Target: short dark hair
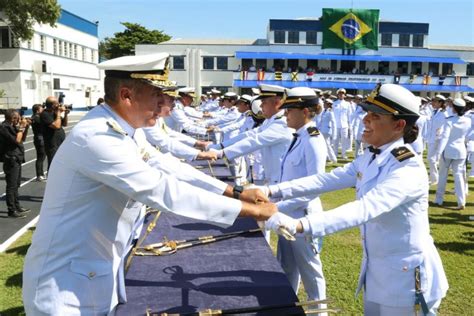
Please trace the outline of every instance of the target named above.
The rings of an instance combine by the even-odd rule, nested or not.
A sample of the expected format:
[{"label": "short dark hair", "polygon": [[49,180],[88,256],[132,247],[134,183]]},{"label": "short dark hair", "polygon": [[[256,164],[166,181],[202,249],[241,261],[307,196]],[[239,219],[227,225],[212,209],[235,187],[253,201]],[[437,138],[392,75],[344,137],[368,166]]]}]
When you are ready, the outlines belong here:
[{"label": "short dark hair", "polygon": [[125,86],[133,90],[138,90],[145,85],[147,85],[147,83],[141,81],[136,79],[127,79],[111,77],[105,77],[104,82],[104,90],[105,94],[104,98],[106,103],[110,105],[118,102],[118,93],[121,86]]},{"label": "short dark hair", "polygon": [[32,108],[33,115],[34,114],[36,114],[38,112],[39,108],[43,107],[42,106],[41,104],[34,104]]},{"label": "short dark hair", "polygon": [[19,114],[19,112],[17,110],[13,109],[8,109],[8,111],[7,109],[5,113],[4,117],[5,115],[5,120],[9,122],[11,122],[15,113]]},{"label": "short dark hair", "polygon": [[466,111],[466,107],[463,107],[457,106],[453,104],[453,109],[455,113],[459,116],[463,116],[464,115]]},{"label": "short dark hair", "polygon": [[405,120],[406,124],[404,128],[404,133],[403,135],[404,143],[413,143],[417,138],[419,133],[419,129],[417,125],[416,124],[417,119],[418,121],[419,116],[413,115],[392,115],[393,120],[398,120],[402,119]]}]

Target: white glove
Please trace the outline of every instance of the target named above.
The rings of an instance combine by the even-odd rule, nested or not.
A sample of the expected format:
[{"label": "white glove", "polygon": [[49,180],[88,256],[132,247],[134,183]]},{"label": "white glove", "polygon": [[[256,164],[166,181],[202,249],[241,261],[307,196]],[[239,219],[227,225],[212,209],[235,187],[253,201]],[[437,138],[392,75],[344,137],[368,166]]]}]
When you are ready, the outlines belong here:
[{"label": "white glove", "polygon": [[209,151],[215,152],[217,156],[218,159],[221,159],[224,155],[224,150],[221,149],[219,150],[211,148]]},{"label": "white glove", "polygon": [[295,235],[297,230],[297,227],[299,223],[299,220],[297,219],[292,218],[280,212],[277,212],[268,219],[265,224],[265,228],[269,230],[272,230],[279,234],[280,234],[280,227],[283,227],[287,229],[290,234]]},{"label": "white glove", "polygon": [[220,144],[210,144],[206,146],[206,151],[213,150],[220,150],[221,148]]}]

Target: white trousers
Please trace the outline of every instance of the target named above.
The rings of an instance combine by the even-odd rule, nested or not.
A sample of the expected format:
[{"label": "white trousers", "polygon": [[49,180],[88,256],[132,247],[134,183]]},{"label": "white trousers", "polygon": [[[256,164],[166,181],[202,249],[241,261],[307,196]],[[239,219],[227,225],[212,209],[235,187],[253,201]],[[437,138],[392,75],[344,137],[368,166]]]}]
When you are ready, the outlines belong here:
[{"label": "white trousers", "polygon": [[355,155],[354,153],[355,158],[356,158],[362,154],[363,154],[364,150],[364,146],[363,145],[362,140],[359,140],[355,139]]},{"label": "white trousers", "polygon": [[[379,304],[374,302],[368,301],[364,299],[364,315],[367,316],[422,316],[424,315],[420,307],[419,311],[415,311],[415,306],[403,307],[396,307]],[[437,311],[440,305],[441,300],[431,302],[427,302],[429,313],[426,315],[432,316],[437,315]]]},{"label": "white trousers", "polygon": [[347,158],[346,152],[348,148],[349,145],[350,147],[349,138],[349,129],[347,128],[337,128],[337,135],[335,141],[333,142],[334,152],[337,157],[339,150],[339,146],[341,146],[341,153],[343,159]]},{"label": "white trousers", "polygon": [[322,133],[323,136],[325,140],[327,149],[328,158],[331,162],[336,163],[337,161],[337,157],[335,153],[334,152],[332,141],[330,137],[330,134],[326,133]]},{"label": "white trousers", "polygon": [[439,180],[437,189],[436,194],[436,198],[435,203],[439,204],[443,204],[447,180],[449,172],[449,169],[452,169],[454,180],[456,197],[458,206],[465,206],[466,200],[466,190],[465,167],[465,159],[447,159],[443,157],[440,159],[439,174]]},{"label": "white trousers", "polygon": [[438,169],[438,165],[439,161],[437,160],[436,153],[439,143],[437,140],[435,143],[428,143],[427,159],[429,164],[429,173],[430,183],[435,185],[438,181],[439,175]]},{"label": "white trousers", "polygon": [[277,257],[282,267],[286,274],[295,293],[298,293],[298,291],[300,280],[302,281],[309,300],[320,300],[326,298],[326,284],[323,273],[321,260],[319,254],[316,253],[314,246],[303,238],[299,237],[294,241],[289,241],[280,236],[279,235]]}]

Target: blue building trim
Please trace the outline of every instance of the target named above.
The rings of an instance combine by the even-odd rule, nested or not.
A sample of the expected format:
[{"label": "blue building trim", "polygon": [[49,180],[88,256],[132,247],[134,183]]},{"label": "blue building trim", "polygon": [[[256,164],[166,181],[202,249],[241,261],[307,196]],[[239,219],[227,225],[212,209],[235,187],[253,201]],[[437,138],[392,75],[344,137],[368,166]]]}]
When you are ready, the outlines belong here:
[{"label": "blue building trim", "polygon": [[91,35],[97,37],[98,37],[98,25],[63,9],[61,9],[61,15],[59,19],[58,18],[58,23],[72,28]]},{"label": "blue building trim", "polygon": [[[316,31],[323,32],[322,20],[301,20],[279,19],[270,19],[269,23],[270,31],[275,31],[279,30],[286,31]],[[394,22],[379,21],[379,33],[386,33],[409,34],[421,34],[428,35],[429,29],[429,23]]]}]

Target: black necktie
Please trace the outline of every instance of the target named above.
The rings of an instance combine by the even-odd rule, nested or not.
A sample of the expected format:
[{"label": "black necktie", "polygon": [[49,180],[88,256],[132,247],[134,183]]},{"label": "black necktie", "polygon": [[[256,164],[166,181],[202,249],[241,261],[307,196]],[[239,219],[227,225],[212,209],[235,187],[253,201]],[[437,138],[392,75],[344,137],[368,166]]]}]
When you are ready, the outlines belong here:
[{"label": "black necktie", "polygon": [[381,150],[377,148],[372,147],[374,146],[369,146],[368,148],[371,153],[373,154],[369,163],[369,164],[375,159],[377,155],[381,153]]},{"label": "black necktie", "polygon": [[293,133],[293,137],[294,136],[292,141],[288,150],[289,153],[294,146],[296,142],[299,135],[297,133]]}]

